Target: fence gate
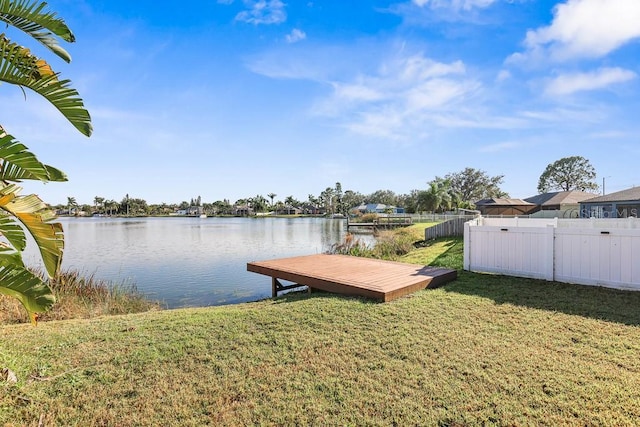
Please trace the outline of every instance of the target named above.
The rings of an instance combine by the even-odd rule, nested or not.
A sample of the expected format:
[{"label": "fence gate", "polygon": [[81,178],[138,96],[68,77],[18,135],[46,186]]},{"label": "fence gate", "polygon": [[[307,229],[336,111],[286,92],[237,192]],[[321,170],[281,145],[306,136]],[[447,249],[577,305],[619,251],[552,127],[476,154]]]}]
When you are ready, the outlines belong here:
[{"label": "fence gate", "polygon": [[627,289],[640,290],[640,229],[637,221],[609,219],[604,222],[596,222],[588,220],[496,219],[479,218],[465,223],[464,238],[464,268],[469,271],[486,272],[588,285],[595,285]]}]

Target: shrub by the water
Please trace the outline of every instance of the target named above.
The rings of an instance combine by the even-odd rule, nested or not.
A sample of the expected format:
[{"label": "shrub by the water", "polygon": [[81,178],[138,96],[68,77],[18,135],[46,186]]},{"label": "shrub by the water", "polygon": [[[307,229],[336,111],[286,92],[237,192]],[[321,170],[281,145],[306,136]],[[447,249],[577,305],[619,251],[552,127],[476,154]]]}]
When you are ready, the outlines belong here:
[{"label": "shrub by the water", "polygon": [[378,234],[376,243],[372,251],[375,258],[395,260],[400,256],[407,254],[415,248],[416,237],[413,231],[405,229],[393,230],[383,231]]},{"label": "shrub by the water", "polygon": [[372,257],[372,250],[365,243],[358,239],[351,233],[347,233],[342,242],[333,244],[328,253],[335,254],[348,255],[364,257]]},{"label": "shrub by the water", "polygon": [[372,223],[377,221],[378,219],[378,214],[374,213],[366,213],[359,217],[358,221],[360,222],[367,223]]},{"label": "shrub by the water", "polygon": [[405,255],[415,249],[416,241],[421,238],[420,233],[411,228],[403,228],[395,230],[387,230],[379,232],[374,246],[370,247],[365,244],[359,239],[355,238],[353,234],[348,233],[341,243],[333,245],[329,252],[335,254],[340,254],[383,259],[394,260],[401,256]]}]

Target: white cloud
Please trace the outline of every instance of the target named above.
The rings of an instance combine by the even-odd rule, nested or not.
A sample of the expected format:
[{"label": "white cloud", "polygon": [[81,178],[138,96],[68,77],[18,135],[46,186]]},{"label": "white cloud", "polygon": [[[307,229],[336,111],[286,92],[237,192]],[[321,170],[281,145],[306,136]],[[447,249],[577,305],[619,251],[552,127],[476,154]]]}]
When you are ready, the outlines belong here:
[{"label": "white cloud", "polygon": [[538,60],[548,57],[556,61],[562,61],[575,58],[596,58],[604,56],[640,36],[640,0],[569,0],[554,7],[554,17],[551,25],[532,30],[527,33],[524,43],[527,49],[525,53],[518,53],[511,56],[511,61],[519,61]]},{"label": "white cloud", "polygon": [[543,110],[520,110],[517,115],[532,124],[537,128],[550,126],[554,127],[560,124],[565,127],[576,124],[580,126],[600,124],[609,119],[609,112],[599,104],[592,105],[588,104],[579,106],[561,107]]},{"label": "white cloud", "polygon": [[503,142],[501,143],[497,143],[484,146],[480,147],[478,151],[483,152],[490,152],[488,153],[496,152],[500,152],[508,150],[515,149],[521,146],[521,144],[516,142]]},{"label": "white cloud", "polygon": [[586,91],[602,89],[614,84],[626,82],[637,77],[637,74],[631,71],[620,68],[602,68],[592,72],[567,74],[560,75],[549,82],[544,92],[549,95],[566,95],[581,91]]},{"label": "white cloud", "polygon": [[293,29],[291,33],[286,36],[286,41],[289,43],[295,43],[302,40],[306,39],[306,33],[303,31],[299,29]]},{"label": "white cloud", "polygon": [[456,11],[464,10],[465,11],[469,11],[475,8],[485,8],[493,4],[497,0],[411,0],[414,4],[420,7],[424,7],[428,5],[433,9],[443,8],[452,9]]},{"label": "white cloud", "polygon": [[330,98],[325,101],[325,106],[318,110],[326,114],[339,114],[346,109],[373,108],[378,111],[385,110],[384,114],[397,119],[398,114],[389,112],[389,107],[396,111],[402,111],[403,115],[412,111],[416,111],[439,108],[470,91],[474,85],[459,76],[464,75],[465,69],[464,64],[459,61],[447,64],[434,61],[421,55],[407,56],[387,62],[380,66],[377,74],[367,75],[360,75],[353,79],[344,81],[335,81],[331,83],[334,90]]},{"label": "white cloud", "polygon": [[257,25],[262,24],[278,24],[286,21],[287,16],[284,9],[285,5],[281,0],[260,0],[256,1],[250,0],[245,0],[245,4],[249,7],[249,10],[238,13],[235,19],[239,21],[250,23]]},{"label": "white cloud", "polygon": [[435,22],[467,22],[476,25],[483,25],[485,22],[483,17],[484,11],[502,1],[530,1],[528,0],[411,0],[393,4],[387,9],[392,13],[394,13],[402,17],[405,24],[411,26],[423,27],[428,26]]},{"label": "white cloud", "polygon": [[362,82],[350,83],[344,83],[334,82],[332,85],[334,89],[334,96],[339,99],[349,102],[370,102],[384,99],[385,94],[373,87],[368,86],[367,84]]},{"label": "white cloud", "polygon": [[507,80],[511,78],[512,76],[510,72],[507,70],[503,69],[501,70],[500,70],[496,77],[496,81],[498,82],[502,82]]},{"label": "white cloud", "polygon": [[399,77],[404,81],[424,80],[427,79],[441,77],[451,74],[465,74],[465,67],[461,60],[456,61],[450,64],[440,63],[424,57],[421,55],[415,55],[402,60],[402,64],[397,64],[393,66],[399,69]]},{"label": "white cloud", "polygon": [[[379,48],[377,57],[388,58],[381,61],[368,55],[361,55],[362,45],[351,47],[314,47],[278,49],[268,53],[248,59],[247,65],[253,72],[276,79],[297,79],[316,83],[318,88],[327,87],[329,91],[326,95],[315,98],[310,108],[310,114],[330,120],[332,124],[358,134],[396,141],[417,141],[433,133],[434,129],[517,129],[529,127],[531,120],[522,116],[513,116],[511,111],[504,114],[495,114],[497,92],[486,93],[484,86],[479,80],[468,74],[466,65],[462,61],[440,62],[421,54],[406,54],[406,45],[393,45],[389,55]],[[482,104],[490,94],[491,104]],[[350,61],[336,61],[335,58],[350,58]]]},{"label": "white cloud", "polygon": [[356,117],[352,120],[345,122],[343,127],[354,133],[366,136],[391,140],[404,139],[399,136],[399,130],[406,127],[407,118],[401,112],[390,106],[386,106],[377,111],[363,111],[356,113]]},{"label": "white cloud", "polygon": [[449,79],[433,79],[418,84],[406,90],[404,97],[404,101],[407,111],[422,111],[438,108],[463,97],[471,87],[457,80]]},{"label": "white cloud", "polygon": [[631,136],[628,132],[624,132],[617,130],[612,130],[608,131],[601,131],[592,133],[588,135],[590,138],[597,139],[617,139],[628,138]]},{"label": "white cloud", "polygon": [[511,117],[503,115],[497,115],[484,112],[478,112],[478,107],[474,106],[474,109],[460,109],[448,111],[442,114],[435,114],[432,119],[433,123],[439,127],[448,128],[489,129],[509,129],[509,130],[526,128],[530,125],[529,121],[523,118],[517,117]]},{"label": "white cloud", "polygon": [[322,82],[326,81],[326,72],[323,66],[330,58],[322,58],[318,60],[309,56],[315,51],[304,49],[306,50],[299,49],[295,46],[287,46],[288,50],[280,49],[254,56],[249,56],[246,60],[246,65],[252,72],[275,79],[294,79],[318,81]]},{"label": "white cloud", "polygon": [[466,76],[465,66],[460,60],[449,63],[441,63],[418,54],[413,56],[396,58],[381,65],[376,73],[360,75],[355,78],[331,82],[332,92],[330,96],[317,104],[314,113],[335,118],[340,121],[344,127],[356,133],[390,139],[416,138],[444,112],[457,111],[456,106],[472,96],[479,89],[480,84]]}]

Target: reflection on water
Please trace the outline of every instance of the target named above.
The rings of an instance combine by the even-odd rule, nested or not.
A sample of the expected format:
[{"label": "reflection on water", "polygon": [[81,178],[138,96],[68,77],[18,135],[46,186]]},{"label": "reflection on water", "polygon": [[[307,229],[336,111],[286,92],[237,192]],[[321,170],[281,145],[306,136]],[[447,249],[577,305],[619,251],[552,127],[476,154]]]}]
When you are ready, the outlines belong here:
[{"label": "reflection on water", "polygon": [[[62,269],[75,269],[87,274],[95,273],[97,278],[122,282],[135,283],[141,292],[165,302],[168,307],[207,306],[249,301],[269,297],[271,293],[271,280],[267,277],[246,271],[246,262],[326,252],[332,245],[341,241],[346,233],[345,221],[317,218],[155,218],[133,219],[111,218],[61,218],[65,232],[65,251]],[[36,263],[36,255],[28,251],[25,259],[30,263]],[[371,241],[371,237],[359,236],[364,241]]]}]

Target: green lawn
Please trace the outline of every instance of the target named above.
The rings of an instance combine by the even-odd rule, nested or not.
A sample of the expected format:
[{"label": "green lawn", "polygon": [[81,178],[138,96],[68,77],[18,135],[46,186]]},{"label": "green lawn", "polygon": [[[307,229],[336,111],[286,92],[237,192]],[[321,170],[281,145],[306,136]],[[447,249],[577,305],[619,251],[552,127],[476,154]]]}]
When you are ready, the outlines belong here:
[{"label": "green lawn", "polygon": [[[272,300],[224,307],[160,311],[130,315],[1,327],[0,367],[8,367],[18,375],[19,383],[0,385],[0,425],[47,425],[414,425],[639,425],[640,417],[640,294],[533,280],[460,272],[459,279],[440,289],[422,291],[387,304],[321,293],[288,295]],[[444,239],[413,251],[403,260],[460,268],[462,240]]]}]

